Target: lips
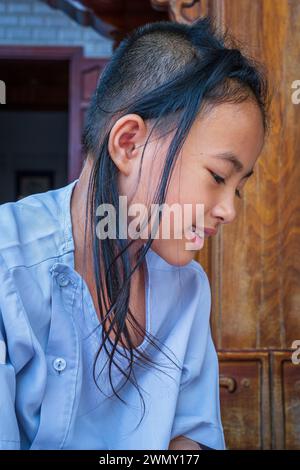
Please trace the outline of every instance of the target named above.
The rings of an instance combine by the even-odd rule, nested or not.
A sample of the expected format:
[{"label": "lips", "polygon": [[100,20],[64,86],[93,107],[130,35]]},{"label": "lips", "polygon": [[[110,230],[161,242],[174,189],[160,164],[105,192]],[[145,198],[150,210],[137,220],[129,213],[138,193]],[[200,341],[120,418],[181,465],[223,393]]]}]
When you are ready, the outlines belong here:
[{"label": "lips", "polygon": [[194,249],[198,250],[202,248],[203,248],[204,242],[204,237],[201,237],[196,229],[196,228],[197,227],[193,226],[189,229],[188,233],[192,236],[190,244],[188,249]]},{"label": "lips", "polygon": [[213,236],[217,234],[217,230],[212,228],[204,228],[204,233],[208,236]]},{"label": "lips", "polygon": [[[204,227],[204,236],[213,236],[217,234],[217,230],[212,228],[208,228]],[[192,227],[195,232],[201,237],[201,229],[194,225]]]}]

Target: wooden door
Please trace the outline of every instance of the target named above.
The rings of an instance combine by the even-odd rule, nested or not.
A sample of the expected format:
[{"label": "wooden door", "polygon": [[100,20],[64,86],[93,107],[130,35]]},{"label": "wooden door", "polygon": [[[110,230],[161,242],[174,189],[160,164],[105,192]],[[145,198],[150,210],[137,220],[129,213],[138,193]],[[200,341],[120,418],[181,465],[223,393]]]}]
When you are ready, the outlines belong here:
[{"label": "wooden door", "polygon": [[81,146],[81,138],[85,113],[91,96],[96,87],[98,79],[108,59],[104,58],[84,58],[80,50],[70,65],[70,77],[69,100],[70,123],[69,128],[69,150],[68,173],[68,183],[79,177],[82,168],[83,156]]},{"label": "wooden door", "polygon": [[168,9],[171,19],[189,23],[203,15],[212,15],[221,29],[228,27],[238,39],[247,45],[246,52],[261,61],[268,69],[273,98],[271,109],[272,127],[266,146],[256,166],[255,174],[245,187],[243,202],[235,222],[221,229],[217,237],[210,240],[205,249],[197,258],[209,275],[212,288],[212,330],[220,361],[221,407],[226,442],[229,449],[300,449],[300,364],[292,362],[293,343],[300,338],[300,202],[299,192],[300,170],[299,158],[300,150],[300,105],[292,103],[293,83],[300,78],[300,0],[221,0],[185,1],[151,0],[153,5]]}]

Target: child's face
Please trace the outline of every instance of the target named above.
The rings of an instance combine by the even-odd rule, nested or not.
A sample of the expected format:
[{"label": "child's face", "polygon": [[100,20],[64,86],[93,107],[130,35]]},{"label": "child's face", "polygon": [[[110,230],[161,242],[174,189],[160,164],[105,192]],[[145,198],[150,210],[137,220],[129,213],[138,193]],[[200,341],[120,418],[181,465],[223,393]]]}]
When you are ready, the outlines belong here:
[{"label": "child's face", "polygon": [[[177,201],[181,204],[191,203],[194,207],[193,212],[195,217],[197,203],[204,203],[204,228],[211,228],[219,230],[220,224],[228,224],[235,220],[241,201],[236,194],[237,189],[243,195],[243,189],[248,179],[245,175],[252,171],[263,146],[264,138],[264,131],[261,112],[255,103],[249,100],[239,104],[233,104],[225,103],[215,107],[206,115],[195,122],[182,149],[182,158],[177,161],[166,202],[170,204]],[[189,251],[184,249],[187,238],[180,240],[169,241],[165,240],[158,240],[153,242],[153,248],[162,255],[167,252],[166,259],[172,264],[182,265],[194,258],[195,251]],[[243,169],[237,172],[231,162],[215,155],[232,153],[243,164]],[[216,175],[224,179],[225,183],[220,180]],[[196,224],[196,217],[192,223]],[[207,237],[203,243],[207,243]]]},{"label": "child's face", "polygon": [[[264,143],[264,132],[261,111],[255,102],[248,100],[241,103],[232,104],[226,103],[213,107],[210,112],[195,121],[183,146],[175,166],[169,186],[165,203],[169,205],[179,203],[183,209],[183,204],[191,204],[194,218],[192,223],[196,225],[196,204],[204,204],[204,228],[219,229],[220,224],[228,224],[235,220],[241,201],[236,194],[237,190],[243,195],[243,189],[248,179],[245,175],[253,170]],[[160,178],[165,155],[172,136],[168,136],[146,146],[140,184],[131,202],[145,203],[151,201]],[[161,239],[161,225],[158,239],[154,239],[152,249],[169,263],[175,265],[184,265],[195,257],[195,251],[186,249],[187,244],[192,240],[185,235],[191,224],[182,222],[182,230],[181,239],[175,239],[174,220],[171,219],[170,232],[170,239]],[[243,166],[243,169],[237,172],[231,162],[216,155],[233,153]],[[132,197],[127,173],[126,180],[120,179],[122,193]],[[129,175],[135,175],[132,181],[136,181],[137,169],[131,161]],[[216,174],[219,178],[224,178],[225,183],[215,181]],[[207,243],[207,237],[203,243]],[[140,143],[137,138],[136,144]]]}]

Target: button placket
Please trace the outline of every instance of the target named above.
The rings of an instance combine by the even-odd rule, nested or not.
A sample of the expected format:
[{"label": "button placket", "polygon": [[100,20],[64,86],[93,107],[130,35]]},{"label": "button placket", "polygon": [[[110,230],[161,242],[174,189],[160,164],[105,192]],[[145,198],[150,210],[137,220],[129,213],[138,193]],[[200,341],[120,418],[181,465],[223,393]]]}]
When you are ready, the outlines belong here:
[{"label": "button placket", "polygon": [[[79,370],[79,364],[80,347],[78,339],[78,335],[74,321],[72,312],[75,294],[77,286],[72,277],[60,263],[55,263],[50,271],[53,275],[52,284],[52,294],[51,321],[48,342],[46,349],[46,353],[48,364],[48,373],[47,386],[41,409],[41,416],[39,429],[33,442],[30,449],[59,449],[63,448],[74,409],[74,403],[76,396],[77,381]],[[54,408],[58,418],[54,421],[49,420],[49,414],[53,413]],[[54,398],[59,396],[59,401]]]},{"label": "button placket", "polygon": [[[67,364],[66,360],[62,357],[57,357],[57,358],[53,360],[53,367],[55,371],[59,374],[61,374],[65,369],[67,365]],[[69,277],[64,273],[60,273],[57,277],[57,282],[60,287],[65,287],[69,285],[70,281]]]}]

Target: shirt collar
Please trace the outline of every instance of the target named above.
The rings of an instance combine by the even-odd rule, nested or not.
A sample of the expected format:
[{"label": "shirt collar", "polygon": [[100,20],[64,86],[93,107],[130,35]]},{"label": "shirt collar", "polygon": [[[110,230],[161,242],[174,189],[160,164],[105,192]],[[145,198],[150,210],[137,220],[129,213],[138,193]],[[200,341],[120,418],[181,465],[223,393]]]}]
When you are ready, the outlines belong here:
[{"label": "shirt collar", "polygon": [[60,213],[61,217],[61,221],[63,229],[63,241],[62,252],[74,251],[74,242],[72,230],[71,209],[71,199],[73,191],[77,182],[78,182],[79,178],[78,178],[66,186],[64,191],[61,196],[62,199],[58,202],[61,204],[61,211]]}]

